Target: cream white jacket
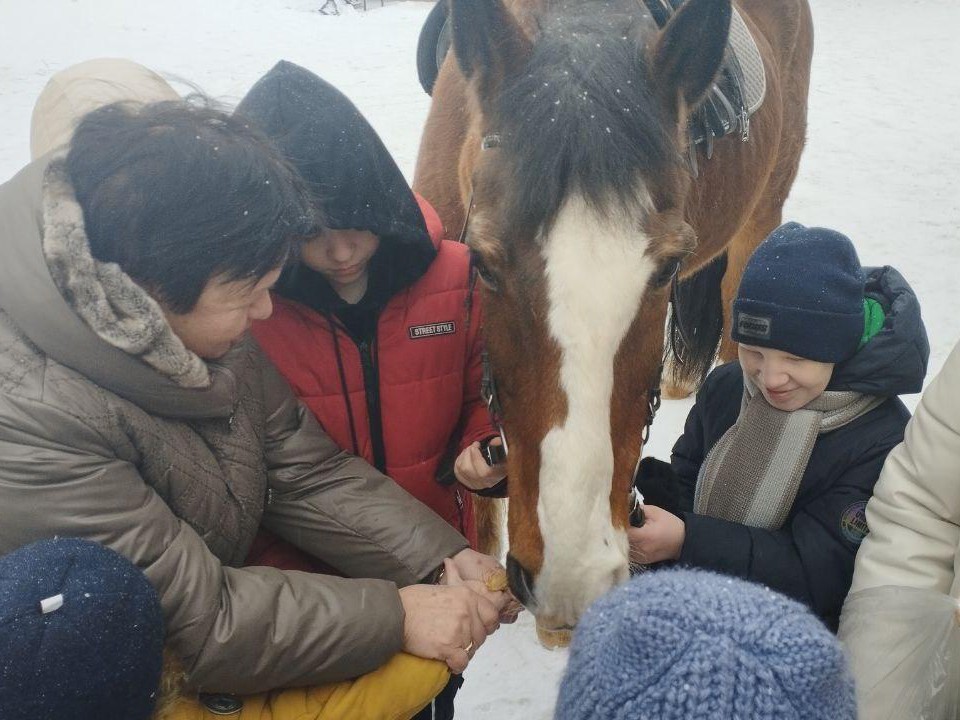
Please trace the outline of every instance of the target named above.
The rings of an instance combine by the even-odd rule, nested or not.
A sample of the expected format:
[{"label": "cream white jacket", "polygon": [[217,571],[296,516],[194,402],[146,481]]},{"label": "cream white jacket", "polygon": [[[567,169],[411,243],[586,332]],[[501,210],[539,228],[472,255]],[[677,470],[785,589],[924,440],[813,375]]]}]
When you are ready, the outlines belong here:
[{"label": "cream white jacket", "polygon": [[954,720],[960,716],[960,646],[958,561],[960,557],[960,344],[924,394],[916,412],[906,428],[904,441],[889,453],[866,511],[870,531],[858,552],[852,586],[841,615],[839,637],[845,644],[857,686],[860,720]]},{"label": "cream white jacket", "polygon": [[960,558],[960,343],[951,353],[942,370],[926,390],[914,415],[906,428],[904,441],[889,454],[866,511],[870,531],[858,553],[851,593],[873,587],[893,585],[936,590],[960,599],[960,584],[957,571]]}]

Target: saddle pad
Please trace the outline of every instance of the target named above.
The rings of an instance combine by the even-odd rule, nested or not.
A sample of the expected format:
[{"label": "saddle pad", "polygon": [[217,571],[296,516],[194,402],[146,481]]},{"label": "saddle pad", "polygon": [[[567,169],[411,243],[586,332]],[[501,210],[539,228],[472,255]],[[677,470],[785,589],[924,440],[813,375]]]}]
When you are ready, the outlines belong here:
[{"label": "saddle pad", "polygon": [[762,59],[756,42],[746,25],[738,10],[734,8],[731,19],[729,45],[740,64],[744,76],[743,87],[743,102],[748,115],[752,115],[761,105],[764,99],[766,90],[766,79]]}]

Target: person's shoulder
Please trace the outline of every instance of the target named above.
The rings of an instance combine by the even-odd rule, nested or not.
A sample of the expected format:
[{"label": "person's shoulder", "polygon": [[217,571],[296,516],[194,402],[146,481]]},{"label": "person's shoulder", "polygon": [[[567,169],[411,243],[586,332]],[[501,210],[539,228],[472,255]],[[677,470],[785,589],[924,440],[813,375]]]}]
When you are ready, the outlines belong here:
[{"label": "person's shoulder", "polygon": [[881,445],[897,444],[901,441],[906,427],[911,417],[911,413],[903,402],[897,397],[888,397],[875,408],[847,426],[852,435],[868,435],[875,440],[874,444]]},{"label": "person's shoulder", "polygon": [[690,412],[702,422],[712,427],[718,425],[724,429],[734,422],[740,410],[743,391],[742,371],[738,362],[734,361],[717,366],[711,371],[697,393],[694,405]]},{"label": "person's shoulder", "polygon": [[738,361],[734,360],[717,366],[708,374],[698,395],[703,396],[719,393],[723,394],[732,393],[739,400],[743,390],[743,376],[742,369]]},{"label": "person's shoulder", "polygon": [[447,239],[443,239],[439,244],[437,258],[434,263],[439,262],[456,270],[464,270],[469,268],[470,262],[469,248],[464,244]]},{"label": "person's shoulder", "polygon": [[271,298],[273,310],[269,318],[263,321],[257,322],[269,322],[273,320],[303,315],[310,309],[298,301],[282,296],[275,291],[271,291]]},{"label": "person's shoulder", "polygon": [[439,244],[437,254],[426,273],[417,280],[412,287],[414,295],[419,296],[455,291],[463,293],[472,288],[469,252],[465,245],[449,240],[442,240]]},{"label": "person's shoulder", "polygon": [[73,434],[87,429],[97,435],[105,420],[114,418],[109,405],[112,395],[78,372],[51,359],[29,341],[10,321],[9,317],[0,310],[0,426],[14,430],[18,437],[43,437],[60,442],[69,442],[70,438],[63,437],[63,429],[69,426]]},{"label": "person's shoulder", "polygon": [[278,296],[274,293],[272,297],[274,310],[268,318],[254,322],[250,331],[252,337],[276,367],[288,370],[292,367],[302,366],[304,362],[316,363],[319,350],[318,341],[322,342],[323,348],[328,345],[327,340],[331,339],[331,325],[321,314],[296,301]]},{"label": "person's shoulder", "polygon": [[414,197],[418,205],[424,220],[429,236],[435,245],[447,237],[447,232],[437,211],[429,201],[418,193],[414,192]]},{"label": "person's shoulder", "polygon": [[75,371],[52,360],[28,339],[26,335],[17,328],[7,314],[0,309],[0,392],[4,396],[44,404],[58,404],[58,397],[66,387],[70,389],[69,396],[89,394],[77,390],[93,384]]},{"label": "person's shoulder", "polygon": [[874,462],[878,457],[882,460],[890,450],[902,442],[910,414],[905,405],[897,397],[890,397],[865,414],[829,433],[818,435],[815,446],[815,451],[830,459],[830,465],[835,468],[857,465],[863,462]]},{"label": "person's shoulder", "polygon": [[271,315],[267,318],[253,323],[252,332],[256,338],[262,333],[269,333],[277,331],[283,331],[293,324],[314,323],[321,323],[323,316],[300,302],[279,295],[275,292],[271,292],[271,299],[273,307]]},{"label": "person's shoulder", "polygon": [[927,369],[930,348],[917,297],[904,277],[893,267],[886,266],[877,268],[864,268],[867,276],[866,294],[883,313],[883,325],[852,357],[836,366],[828,390],[849,390],[873,395],[892,396],[919,392],[922,388]]}]

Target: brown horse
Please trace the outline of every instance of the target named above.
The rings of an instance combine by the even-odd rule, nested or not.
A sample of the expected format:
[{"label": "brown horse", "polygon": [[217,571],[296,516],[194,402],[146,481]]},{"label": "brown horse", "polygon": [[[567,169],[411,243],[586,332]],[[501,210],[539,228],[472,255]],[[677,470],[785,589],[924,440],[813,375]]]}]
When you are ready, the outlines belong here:
[{"label": "brown horse", "polygon": [[[464,224],[484,292],[486,341],[507,441],[510,484],[508,569],[512,588],[546,627],[573,626],[591,601],[627,577],[627,499],[662,366],[669,290],[678,268],[688,290],[679,294],[687,328],[683,375],[703,375],[716,357],[721,313],[726,316],[745,261],[764,236],[781,222],[782,206],[795,176],[805,137],[812,26],[807,0],[737,0],[736,6],[755,39],[766,67],[766,97],[750,124],[749,143],[736,136],[717,140],[709,162],[701,151],[696,178],[688,161],[686,121],[712,84],[723,59],[731,20],[731,0],[687,0],[662,29],[639,0],[450,0],[455,61],[448,57],[437,79],[417,167],[415,188],[435,204],[448,228]],[[713,290],[696,285],[695,272],[712,266]],[[713,313],[717,331],[700,333]],[[720,355],[732,358],[736,350],[728,344]],[[725,253],[725,265],[712,262]]]}]

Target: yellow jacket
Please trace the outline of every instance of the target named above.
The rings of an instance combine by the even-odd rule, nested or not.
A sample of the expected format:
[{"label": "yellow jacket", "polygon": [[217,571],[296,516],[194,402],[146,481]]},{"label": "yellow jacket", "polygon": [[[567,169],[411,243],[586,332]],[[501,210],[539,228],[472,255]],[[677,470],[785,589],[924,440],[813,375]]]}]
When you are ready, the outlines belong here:
[{"label": "yellow jacket", "polygon": [[353,680],[310,688],[297,688],[239,697],[243,706],[231,715],[214,714],[196,699],[182,697],[158,710],[154,720],[287,720],[408,720],[430,703],[449,681],[449,671],[444,663],[399,653],[377,670]]}]

